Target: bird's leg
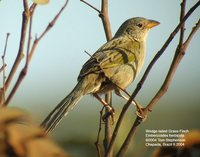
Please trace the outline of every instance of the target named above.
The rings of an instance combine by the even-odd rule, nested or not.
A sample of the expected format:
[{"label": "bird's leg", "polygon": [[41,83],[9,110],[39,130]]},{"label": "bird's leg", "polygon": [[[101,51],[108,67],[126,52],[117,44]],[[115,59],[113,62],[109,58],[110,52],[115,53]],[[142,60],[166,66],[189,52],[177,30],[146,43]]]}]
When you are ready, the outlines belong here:
[{"label": "bird's leg", "polygon": [[[129,99],[129,98],[122,94],[121,91],[122,90],[116,89],[115,92],[116,95],[128,101]],[[134,99],[132,102],[133,105],[137,107],[138,105]],[[127,93],[128,92],[124,90],[125,93],[129,96]],[[141,107],[141,106],[140,105],[140,107]]]},{"label": "bird's leg", "polygon": [[108,114],[106,114],[103,116],[103,120],[104,122],[106,118],[107,120],[107,117],[111,116],[112,118],[113,124],[114,122],[114,112],[115,114],[114,108],[111,107],[105,100],[101,98],[98,94],[94,93],[93,95],[97,100],[101,102],[101,104],[105,107],[108,112]]},{"label": "bird's leg", "polygon": [[[122,88],[118,89],[120,88],[116,89],[115,90],[115,94],[119,96],[128,101],[130,97],[130,94],[124,89],[120,89]],[[136,114],[141,117],[143,114],[143,108],[139,103],[134,100],[131,102],[131,103],[136,106],[137,111]],[[120,92],[122,91],[128,95],[128,97],[127,97]]]}]

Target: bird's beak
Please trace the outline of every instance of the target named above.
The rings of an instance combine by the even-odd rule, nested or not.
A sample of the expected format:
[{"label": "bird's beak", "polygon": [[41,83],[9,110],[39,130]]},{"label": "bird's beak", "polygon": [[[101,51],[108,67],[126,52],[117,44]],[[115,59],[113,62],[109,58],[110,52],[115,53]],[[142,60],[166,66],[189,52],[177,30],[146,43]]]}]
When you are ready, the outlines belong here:
[{"label": "bird's beak", "polygon": [[149,29],[156,26],[160,24],[160,22],[153,20],[149,20],[149,23],[147,24],[147,28],[149,28]]}]

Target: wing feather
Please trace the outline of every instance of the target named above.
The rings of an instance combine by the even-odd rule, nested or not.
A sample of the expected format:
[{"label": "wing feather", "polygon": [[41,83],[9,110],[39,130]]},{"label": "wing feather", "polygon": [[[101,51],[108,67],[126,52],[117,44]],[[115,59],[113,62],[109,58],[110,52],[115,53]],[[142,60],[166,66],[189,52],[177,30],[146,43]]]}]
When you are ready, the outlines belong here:
[{"label": "wing feather", "polygon": [[[135,62],[136,58],[134,50],[138,50],[139,42],[137,45],[137,42],[138,41],[134,41],[128,38],[120,37],[118,38],[113,39],[105,44],[93,54],[89,60],[84,64],[81,70],[79,75],[78,80],[87,75],[91,73],[95,73],[106,72],[105,70],[115,68],[122,65],[131,63]],[[135,42],[136,42],[136,43],[132,43]],[[133,46],[134,44],[134,48]]]}]

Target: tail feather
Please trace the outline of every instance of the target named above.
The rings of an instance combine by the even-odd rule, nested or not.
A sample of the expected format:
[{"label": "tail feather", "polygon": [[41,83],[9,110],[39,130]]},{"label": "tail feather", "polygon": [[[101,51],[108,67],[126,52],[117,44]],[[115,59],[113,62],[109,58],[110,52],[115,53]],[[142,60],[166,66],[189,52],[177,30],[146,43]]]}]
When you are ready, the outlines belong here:
[{"label": "tail feather", "polygon": [[73,109],[73,108],[79,101],[82,98],[83,94],[82,85],[82,81],[79,81],[79,82],[72,91],[72,92],[63,99],[45,119],[42,123],[41,126],[45,129],[47,133],[53,130],[59,123],[64,116],[66,116],[69,111]]}]

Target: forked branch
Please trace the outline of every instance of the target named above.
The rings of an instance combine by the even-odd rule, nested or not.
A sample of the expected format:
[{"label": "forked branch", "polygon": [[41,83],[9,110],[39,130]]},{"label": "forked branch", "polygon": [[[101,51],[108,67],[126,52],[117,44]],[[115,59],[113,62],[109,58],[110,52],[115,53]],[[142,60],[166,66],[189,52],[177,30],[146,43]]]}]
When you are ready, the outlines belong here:
[{"label": "forked branch", "polygon": [[[26,32],[24,29],[27,28],[28,21],[31,17],[29,28],[29,33],[27,51],[26,62],[24,67],[21,71],[15,84],[6,100],[5,105],[7,105],[10,101],[16,92],[22,81],[26,75],[28,70],[28,66],[30,63],[32,57],[38,44],[40,41],[54,25],[61,14],[67,5],[68,4],[68,0],[66,0],[64,4],[60,10],[53,19],[48,25],[41,35],[38,38],[36,37],[31,48],[30,49],[31,36],[32,22],[33,14],[37,5],[34,2],[28,10],[27,6],[28,8],[27,3],[25,3],[24,14],[27,16],[23,16],[22,36],[20,42],[21,43],[20,48],[18,55],[18,56],[22,56],[23,52],[21,49],[23,49],[25,40]],[[16,59],[16,65],[12,67],[14,72],[13,73],[11,69],[11,74],[10,78],[12,78],[15,71],[22,58],[18,57]],[[9,84],[11,80],[7,80],[9,86]],[[28,1],[23,1],[26,2],[27,2]]]},{"label": "forked branch", "polygon": [[7,48],[8,40],[10,33],[8,33],[7,32],[6,37],[5,45],[2,57],[2,64],[3,64],[0,70],[0,73],[2,70],[3,74],[3,80],[2,78],[3,82],[3,86],[1,90],[0,88],[0,106],[3,105],[4,105],[5,101],[5,82],[6,78],[5,69],[6,66],[5,59]]},{"label": "forked branch", "polygon": [[[137,85],[137,86],[127,103],[124,106],[121,112],[118,120],[113,133],[110,144],[108,150],[107,154],[104,156],[108,157],[110,153],[110,150],[113,149],[114,142],[118,133],[120,127],[125,114],[129,107],[131,103],[142,87],[147,77],[153,66],[164,52],[175,36],[182,27],[190,15],[199,7],[200,3],[200,1],[198,1],[186,14],[174,30],[170,35],[163,46],[162,47],[157,53],[148,66],[143,76]],[[130,140],[135,132],[136,128],[134,128],[138,126],[139,125],[137,124],[141,122],[141,118],[138,117],[134,123],[132,128],[127,137],[128,140]],[[126,139],[124,143],[124,144],[118,153],[118,156],[123,156],[127,148]],[[143,113],[143,117],[146,117],[148,112],[152,109],[151,106],[152,108],[151,104],[148,108],[147,106]],[[136,123],[137,125],[135,125]]]},{"label": "forked branch", "polygon": [[25,41],[27,29],[28,23],[30,17],[29,15],[28,0],[23,0],[23,2],[24,10],[22,15],[22,19],[21,34],[19,47],[17,56],[11,70],[5,83],[5,90],[7,90],[15,74],[17,69],[18,69],[20,63],[24,56],[23,52],[24,52]]}]

